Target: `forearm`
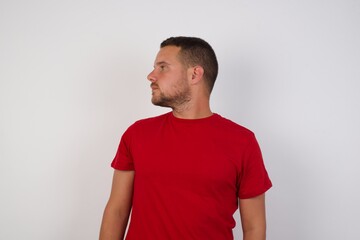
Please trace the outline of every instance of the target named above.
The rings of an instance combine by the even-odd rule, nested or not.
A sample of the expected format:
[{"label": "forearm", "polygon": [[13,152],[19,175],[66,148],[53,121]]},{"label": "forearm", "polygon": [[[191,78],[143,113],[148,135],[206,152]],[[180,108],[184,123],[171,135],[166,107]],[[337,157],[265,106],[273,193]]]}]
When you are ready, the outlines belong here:
[{"label": "forearm", "polygon": [[265,195],[263,194],[256,197],[248,199],[240,199],[240,212],[242,224],[243,236],[243,240],[266,240],[266,225],[265,202]]},{"label": "forearm", "polygon": [[132,205],[133,182],[134,180],[134,171],[123,171],[115,170],[114,172],[112,188],[109,200],[105,208],[102,222],[100,232],[100,240],[122,240],[124,237]]},{"label": "forearm", "polygon": [[265,229],[255,229],[251,230],[245,231],[243,233],[243,240],[265,240],[266,238],[266,233]]},{"label": "forearm", "polygon": [[112,209],[108,207],[106,207],[104,213],[100,231],[100,240],[122,240],[124,237],[129,216],[129,213],[123,212],[125,213],[121,213],[121,211],[117,211]]}]

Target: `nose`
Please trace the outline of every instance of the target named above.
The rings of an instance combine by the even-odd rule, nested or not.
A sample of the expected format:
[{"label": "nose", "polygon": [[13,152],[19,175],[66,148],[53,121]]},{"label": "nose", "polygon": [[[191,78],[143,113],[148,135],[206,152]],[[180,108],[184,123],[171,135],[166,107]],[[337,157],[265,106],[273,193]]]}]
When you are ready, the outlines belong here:
[{"label": "nose", "polygon": [[155,82],[156,80],[155,73],[154,75],[154,70],[152,71],[148,74],[147,79],[151,82]]}]

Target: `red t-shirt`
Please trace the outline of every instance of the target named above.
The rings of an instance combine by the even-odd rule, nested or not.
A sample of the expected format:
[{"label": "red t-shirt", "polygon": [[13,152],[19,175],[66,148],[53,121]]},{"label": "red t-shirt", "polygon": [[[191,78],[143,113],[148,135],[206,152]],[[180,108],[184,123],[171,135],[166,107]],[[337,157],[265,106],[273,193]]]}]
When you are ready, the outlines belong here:
[{"label": "red t-shirt", "polygon": [[263,162],[260,149],[253,133],[249,130],[216,114],[207,118],[191,120],[175,118],[171,112],[160,116],[138,121],[129,127],[123,135],[116,155],[112,163],[112,167],[119,170],[135,170],[133,201],[131,218],[126,240],[133,240],[182,240],[187,239],[226,240],[233,239],[232,229],[236,226],[233,216],[238,207],[238,198],[250,198],[262,194],[272,186]]}]

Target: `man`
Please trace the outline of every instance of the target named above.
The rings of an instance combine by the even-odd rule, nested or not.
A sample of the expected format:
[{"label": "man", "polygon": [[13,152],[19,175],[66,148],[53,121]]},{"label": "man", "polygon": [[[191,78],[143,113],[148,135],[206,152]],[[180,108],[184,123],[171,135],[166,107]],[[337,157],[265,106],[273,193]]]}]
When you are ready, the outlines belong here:
[{"label": "man", "polygon": [[260,150],[254,135],[251,131],[226,119],[210,110],[209,99],[218,71],[218,65],[215,53],[209,44],[202,39],[187,37],[173,37],[164,41],[156,58],[153,71],[147,77],[151,83],[152,95],[152,103],[159,106],[170,107],[172,111],[163,115],[138,121],[129,127],[123,135],[116,155],[112,163],[114,170],[112,189],[108,203],[105,209],[100,234],[100,240],[123,239],[131,211],[131,218],[126,240],[163,240],[178,239],[223,240],[233,239],[232,230],[235,226],[234,213],[239,206],[240,211],[244,240],[265,240],[266,221],[265,216],[265,193],[272,185],[264,166]]}]

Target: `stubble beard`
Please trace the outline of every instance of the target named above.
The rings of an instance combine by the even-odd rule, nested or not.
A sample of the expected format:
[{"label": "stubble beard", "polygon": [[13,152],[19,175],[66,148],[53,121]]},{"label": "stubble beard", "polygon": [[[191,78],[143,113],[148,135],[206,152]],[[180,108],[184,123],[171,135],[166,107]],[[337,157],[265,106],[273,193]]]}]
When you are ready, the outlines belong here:
[{"label": "stubble beard", "polygon": [[159,89],[155,90],[159,92],[157,96],[155,92],[151,100],[154,105],[164,107],[169,107],[173,109],[176,109],[181,108],[188,103],[191,99],[190,88],[187,86],[182,89],[175,92],[175,94],[171,95],[167,95]]}]

